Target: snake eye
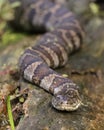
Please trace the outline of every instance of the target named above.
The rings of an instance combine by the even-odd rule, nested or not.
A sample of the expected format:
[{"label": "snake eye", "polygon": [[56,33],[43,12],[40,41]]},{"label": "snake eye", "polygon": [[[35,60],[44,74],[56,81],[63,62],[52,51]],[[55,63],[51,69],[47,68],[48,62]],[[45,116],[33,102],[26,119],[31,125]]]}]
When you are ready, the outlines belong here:
[{"label": "snake eye", "polygon": [[59,95],[55,97],[59,100],[62,100],[63,99],[61,95]]}]

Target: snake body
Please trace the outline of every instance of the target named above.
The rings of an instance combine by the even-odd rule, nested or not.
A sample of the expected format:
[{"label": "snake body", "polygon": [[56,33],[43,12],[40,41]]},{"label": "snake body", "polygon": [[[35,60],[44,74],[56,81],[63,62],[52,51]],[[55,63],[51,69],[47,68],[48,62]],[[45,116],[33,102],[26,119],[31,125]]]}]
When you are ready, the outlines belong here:
[{"label": "snake body", "polygon": [[[65,65],[68,59],[68,55],[74,52],[80,48],[83,40],[83,31],[79,23],[73,13],[66,8],[59,4],[56,4],[51,2],[47,0],[20,0],[21,4],[21,6],[16,9],[15,13],[16,17],[15,18],[11,23],[16,26],[22,28],[26,30],[33,30],[42,29],[46,31],[47,31],[39,40],[37,44],[31,47],[27,48],[24,52],[20,57],[19,61],[19,65],[20,71],[23,77],[27,80],[39,86],[47,91],[53,95],[52,103],[53,107],[59,110],[73,111],[77,109],[81,104],[81,102],[78,90],[79,87],[71,80],[68,78],[63,77],[63,76],[52,69],[59,67],[60,67]],[[16,0],[10,0],[10,2],[14,2]]]}]

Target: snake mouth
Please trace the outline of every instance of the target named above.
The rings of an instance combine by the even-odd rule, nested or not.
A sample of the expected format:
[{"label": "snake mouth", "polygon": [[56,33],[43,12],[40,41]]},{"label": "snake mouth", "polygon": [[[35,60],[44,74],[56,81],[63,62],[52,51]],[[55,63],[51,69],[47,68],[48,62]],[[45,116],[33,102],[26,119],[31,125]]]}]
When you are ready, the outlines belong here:
[{"label": "snake mouth", "polygon": [[82,104],[81,99],[80,99],[78,91],[73,91],[75,92],[71,92],[70,96],[68,92],[66,95],[66,93],[62,95],[57,95],[53,97],[52,102],[53,107],[57,109],[57,110],[68,111],[74,111],[78,109]]},{"label": "snake mouth", "polygon": [[53,107],[57,109],[57,110],[66,111],[74,111],[78,109],[81,105],[82,104],[81,100],[77,100],[76,102],[72,104],[68,104],[68,102],[67,101],[63,101],[63,102],[58,100],[54,97],[53,96],[52,103]]}]

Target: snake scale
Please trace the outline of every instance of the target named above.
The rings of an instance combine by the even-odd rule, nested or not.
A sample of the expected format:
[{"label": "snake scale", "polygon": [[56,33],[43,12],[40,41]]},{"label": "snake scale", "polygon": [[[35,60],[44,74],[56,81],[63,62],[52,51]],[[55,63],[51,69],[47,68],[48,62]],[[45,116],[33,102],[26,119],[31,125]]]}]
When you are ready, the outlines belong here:
[{"label": "snake scale", "polygon": [[[82,105],[79,93],[79,88],[73,81],[68,78],[63,77],[63,76],[52,69],[59,67],[60,67],[65,65],[68,59],[68,55],[74,52],[80,48],[83,42],[83,30],[81,27],[74,14],[66,8],[59,4],[54,3],[47,0],[18,0],[22,3],[21,4],[15,11],[15,18],[11,23],[17,27],[23,28],[24,29],[28,31],[39,30],[45,30],[46,32],[39,40],[36,45],[33,46],[26,49],[22,55],[20,56],[19,63],[20,72],[24,78],[25,79],[39,86],[47,91],[52,94],[53,94],[52,102],[52,106],[58,110],[73,111],[77,109]],[[8,0],[11,2],[18,1],[16,0]]]}]

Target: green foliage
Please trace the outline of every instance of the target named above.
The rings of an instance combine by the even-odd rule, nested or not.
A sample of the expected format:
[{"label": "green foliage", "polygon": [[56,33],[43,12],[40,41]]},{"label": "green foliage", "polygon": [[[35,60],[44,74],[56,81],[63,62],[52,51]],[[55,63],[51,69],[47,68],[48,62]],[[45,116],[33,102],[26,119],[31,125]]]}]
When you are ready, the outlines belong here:
[{"label": "green foliage", "polygon": [[98,5],[94,3],[90,3],[90,5],[89,5],[92,13],[95,15],[98,15],[99,13],[99,6]]},{"label": "green foliage", "polygon": [[15,41],[15,38],[17,40],[19,36],[20,38],[20,34],[18,35],[19,34],[15,34],[11,33],[11,31],[7,29],[7,21],[9,21],[13,19],[14,17],[14,8],[18,7],[20,4],[20,2],[15,2],[10,4],[8,0],[0,0],[0,47],[2,43],[2,45],[5,45],[10,42]]},{"label": "green foliage", "polygon": [[98,17],[99,16],[104,17],[104,10],[101,9],[101,5],[99,5],[95,3],[90,3],[89,5],[91,13],[92,11],[93,16],[97,16]]},{"label": "green foliage", "polygon": [[1,20],[5,20],[8,21],[13,19],[14,17],[13,12],[14,14],[14,10],[13,9],[21,4],[19,2],[15,2],[10,4],[8,1],[9,0],[0,0],[0,18]]}]

